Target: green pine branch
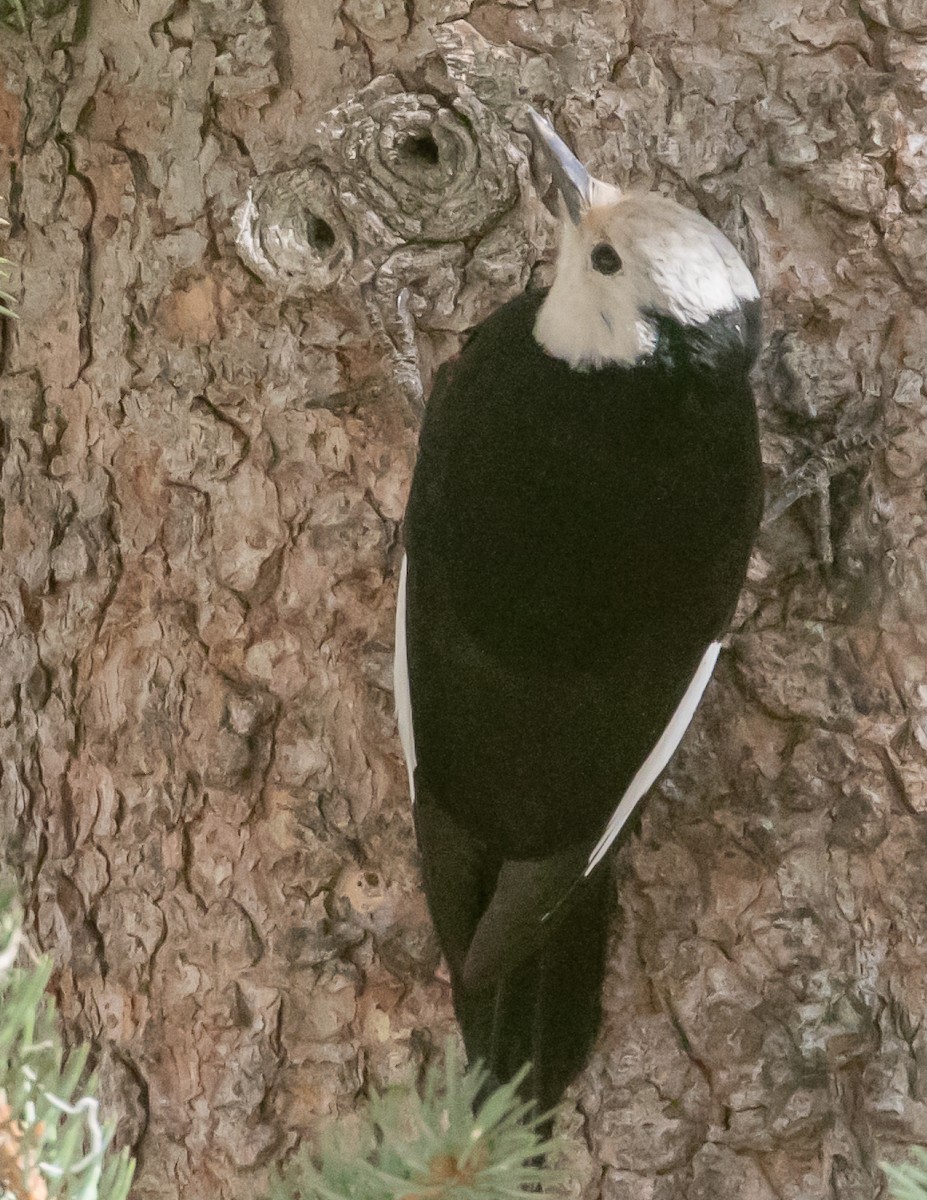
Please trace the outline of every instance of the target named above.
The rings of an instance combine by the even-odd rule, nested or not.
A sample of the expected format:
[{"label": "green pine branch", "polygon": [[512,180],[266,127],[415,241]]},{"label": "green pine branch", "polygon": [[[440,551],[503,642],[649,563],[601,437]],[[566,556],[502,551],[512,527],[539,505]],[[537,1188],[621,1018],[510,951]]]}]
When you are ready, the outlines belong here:
[{"label": "green pine branch", "polygon": [[893,1200],[927,1200],[927,1150],[916,1148],[913,1152],[913,1160],[905,1164],[897,1165],[882,1163],[882,1168],[892,1187],[891,1193]]},{"label": "green pine branch", "polygon": [[[0,317],[11,317],[18,320],[17,315],[11,307],[14,303],[14,298],[0,287]],[[9,260],[0,256],[0,280],[9,278],[10,273],[2,268],[11,264]],[[19,0],[0,0],[0,3],[6,3],[15,2],[22,12]],[[0,226],[10,225],[8,221],[0,218]]]},{"label": "green pine branch", "polygon": [[482,1070],[466,1071],[450,1042],[443,1062],[429,1067],[421,1096],[411,1088],[395,1088],[369,1102],[358,1127],[349,1135],[330,1132],[315,1153],[304,1151],[271,1183],[270,1200],[522,1200],[527,1190],[550,1196],[550,1188],[562,1182],[562,1173],[539,1162],[558,1152],[558,1143],[544,1138],[540,1131],[544,1118],[531,1116],[531,1107],[520,1100],[516,1089],[523,1075],[501,1087],[477,1104],[487,1076]]},{"label": "green pine branch", "polygon": [[8,895],[0,899],[0,1188],[0,1200],[126,1200],[134,1166],[125,1150],[116,1157],[107,1152],[113,1133],[112,1125],[100,1123],[93,1079],[79,1088],[86,1064],[86,1049],[64,1056],[55,1023],[54,1009],[45,992],[52,964],[44,958],[25,968],[14,967],[20,951],[20,928],[18,914]]},{"label": "green pine branch", "polygon": [[[556,1141],[544,1138],[545,1116],[536,1116],[516,1091],[521,1076],[484,1097],[486,1076],[482,1070],[466,1071],[452,1043],[448,1045],[443,1062],[429,1067],[421,1094],[410,1088],[394,1088],[372,1099],[351,1126],[352,1136],[332,1130],[314,1153],[306,1150],[271,1181],[269,1200],[519,1200],[527,1190],[544,1195],[562,1181],[562,1173],[543,1164],[560,1149]],[[86,1049],[64,1056],[55,1024],[54,1006],[45,993],[52,965],[45,958],[25,967],[15,965],[24,957],[18,912],[8,895],[0,895],[0,1200],[126,1200],[134,1166],[125,1151],[117,1156],[108,1153],[113,1129],[99,1120],[95,1080],[83,1083]]]}]

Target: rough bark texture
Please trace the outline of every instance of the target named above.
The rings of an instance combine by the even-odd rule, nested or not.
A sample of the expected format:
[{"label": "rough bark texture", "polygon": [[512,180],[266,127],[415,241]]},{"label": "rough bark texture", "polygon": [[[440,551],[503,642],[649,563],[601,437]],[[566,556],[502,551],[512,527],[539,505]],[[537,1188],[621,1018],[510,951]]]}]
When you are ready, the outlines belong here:
[{"label": "rough bark texture", "polygon": [[771,514],[718,676],[671,772],[650,798],[640,838],[622,851],[606,1027],[591,1066],[575,1089],[573,1196],[614,1200],[866,1200],[881,1194],[877,1161],[927,1139],[927,555],[923,482],[927,443],[927,19],[922,0],[596,0],[590,5],[409,0],[43,0],[27,34],[0,32],[0,195],[6,196],[21,320],[3,328],[0,632],[0,830],[29,900],[35,938],[56,957],[55,987],[70,1035],[93,1038],[109,1105],[142,1158],[136,1197],[252,1197],[267,1165],[372,1086],[411,1079],[453,1022],[419,885],[389,682],[398,533],[425,387],[470,325],[548,270],[556,231],[531,182],[519,103],[549,106],[595,173],[696,203],[731,235],[757,270],[766,303],[768,346],[758,372]]}]

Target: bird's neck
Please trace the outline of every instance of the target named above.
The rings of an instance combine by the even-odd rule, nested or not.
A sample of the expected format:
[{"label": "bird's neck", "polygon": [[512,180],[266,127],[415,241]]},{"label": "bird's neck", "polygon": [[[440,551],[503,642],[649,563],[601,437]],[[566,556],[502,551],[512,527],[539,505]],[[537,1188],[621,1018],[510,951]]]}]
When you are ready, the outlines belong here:
[{"label": "bird's neck", "polygon": [[629,300],[626,311],[603,311],[594,294],[577,279],[572,278],[573,272],[562,265],[541,308],[533,330],[536,341],[551,355],[578,369],[593,369],[610,365],[631,366],[652,351],[656,342],[656,333],[652,325]]}]

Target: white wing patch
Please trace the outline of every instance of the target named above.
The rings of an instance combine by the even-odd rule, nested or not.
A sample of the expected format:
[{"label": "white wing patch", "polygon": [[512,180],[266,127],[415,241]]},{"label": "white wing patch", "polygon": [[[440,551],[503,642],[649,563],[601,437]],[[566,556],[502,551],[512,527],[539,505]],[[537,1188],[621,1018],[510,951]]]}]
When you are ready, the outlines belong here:
[{"label": "white wing patch", "polygon": [[692,719],[711,676],[721,648],[719,642],[712,642],[705,652],[686,691],[659,740],[633,778],[607,825],[603,835],[591,853],[584,875],[588,876],[601,860],[630,817],[635,807],[661,774],[678,746]]},{"label": "white wing patch", "polygon": [[400,738],[408,773],[410,794],[413,804],[415,799],[414,776],[416,761],[407,653],[406,610],[407,568],[407,556],[404,555],[401,563],[396,614],[393,681],[394,685],[394,700]]}]

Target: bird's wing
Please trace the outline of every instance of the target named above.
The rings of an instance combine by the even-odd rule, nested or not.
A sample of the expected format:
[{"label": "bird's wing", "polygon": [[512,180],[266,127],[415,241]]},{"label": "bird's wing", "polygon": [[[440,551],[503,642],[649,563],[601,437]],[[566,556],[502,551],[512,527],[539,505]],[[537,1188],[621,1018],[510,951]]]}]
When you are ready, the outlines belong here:
[{"label": "bird's wing", "polygon": [[550,927],[545,917],[556,912],[557,923],[569,907],[561,902],[581,882],[589,847],[574,846],[540,860],[506,860],[448,813],[428,787],[427,781],[421,781],[414,814],[422,871],[431,913],[453,977],[470,990],[479,991],[492,985],[541,948]]},{"label": "bird's wing", "polygon": [[707,648],[684,694],[662,734],[626,789],[600,838],[589,857],[584,873],[588,875],[599,863],[622,830],[639,802],[653,785],[668,763],[681,741],[692,719],[713,672],[721,647],[720,642],[714,641]]},{"label": "bird's wing", "polygon": [[721,646],[715,641],[707,649],[687,689],[660,738],[627,787],[591,853],[587,845],[576,846],[539,860],[503,861],[493,894],[473,934],[463,973],[465,985],[475,989],[489,986],[539,947],[545,935],[545,927],[552,918],[561,918],[575,890],[599,865],[640,802],[668,764],[691,721],[713,671]]},{"label": "bird's wing", "polygon": [[[408,774],[411,800],[415,803],[415,772],[417,760],[413,726],[412,706],[408,652],[407,617],[408,609],[408,555],[404,554],[401,562],[396,609],[393,670],[394,700],[400,739]],[[426,462],[428,470],[417,472],[426,477],[424,486],[429,492],[429,503],[434,504],[439,496],[443,474],[444,455],[441,446],[429,446],[429,428],[427,424],[421,435],[419,449],[419,463]],[[441,408],[454,371],[455,358],[442,363],[436,374],[429,403],[429,412],[434,413]],[[476,335],[478,330],[471,332],[464,345],[469,345]]]},{"label": "bird's wing", "polygon": [[[630,818],[636,806],[665,768],[687,729],[712,672],[720,647],[716,641],[709,647],[664,732],[622,796],[599,841],[591,850],[587,842],[539,859],[501,861],[487,905],[467,918],[466,947],[459,946],[456,966],[466,990],[477,992],[490,988],[542,948],[551,925],[567,917],[591,873],[602,863],[608,850]],[[445,924],[461,921],[461,911],[469,911],[476,899],[467,875],[462,888],[455,883],[463,858],[480,861],[480,848],[466,831],[457,826],[453,837],[441,839],[430,836],[432,821],[423,813],[417,827],[426,880],[431,882],[430,903],[454,910]],[[408,764],[415,764],[410,709],[406,712],[403,739]],[[450,938],[442,926],[446,953],[458,938]],[[449,817],[442,817],[442,829],[454,826]],[[486,847],[484,857],[492,857]]]},{"label": "bird's wing", "polygon": [[[544,939],[547,922],[565,908],[576,887],[598,867],[643,798],[665,769],[689,726],[713,672],[721,646],[716,640],[708,646],[687,688],[663,732],[621,796],[598,841],[591,847],[585,842],[540,859],[502,861],[489,902],[476,924],[462,970],[465,986],[477,990],[493,985],[499,978],[536,951]],[[405,555],[401,565],[397,608],[394,671],[394,687],[400,739],[409,776],[411,796],[415,800],[416,753],[407,655],[406,604],[408,561]],[[431,862],[429,874],[447,879],[449,863]],[[423,827],[418,830],[423,857],[435,856]]]},{"label": "bird's wing", "polygon": [[565,913],[564,901],[573,894],[575,885],[583,879],[587,847],[570,847],[559,853],[539,860],[503,861],[498,874],[495,888],[472,936],[463,969],[463,983],[470,990],[481,990],[491,986],[540,949],[546,937],[548,922],[556,912],[558,921]]}]

